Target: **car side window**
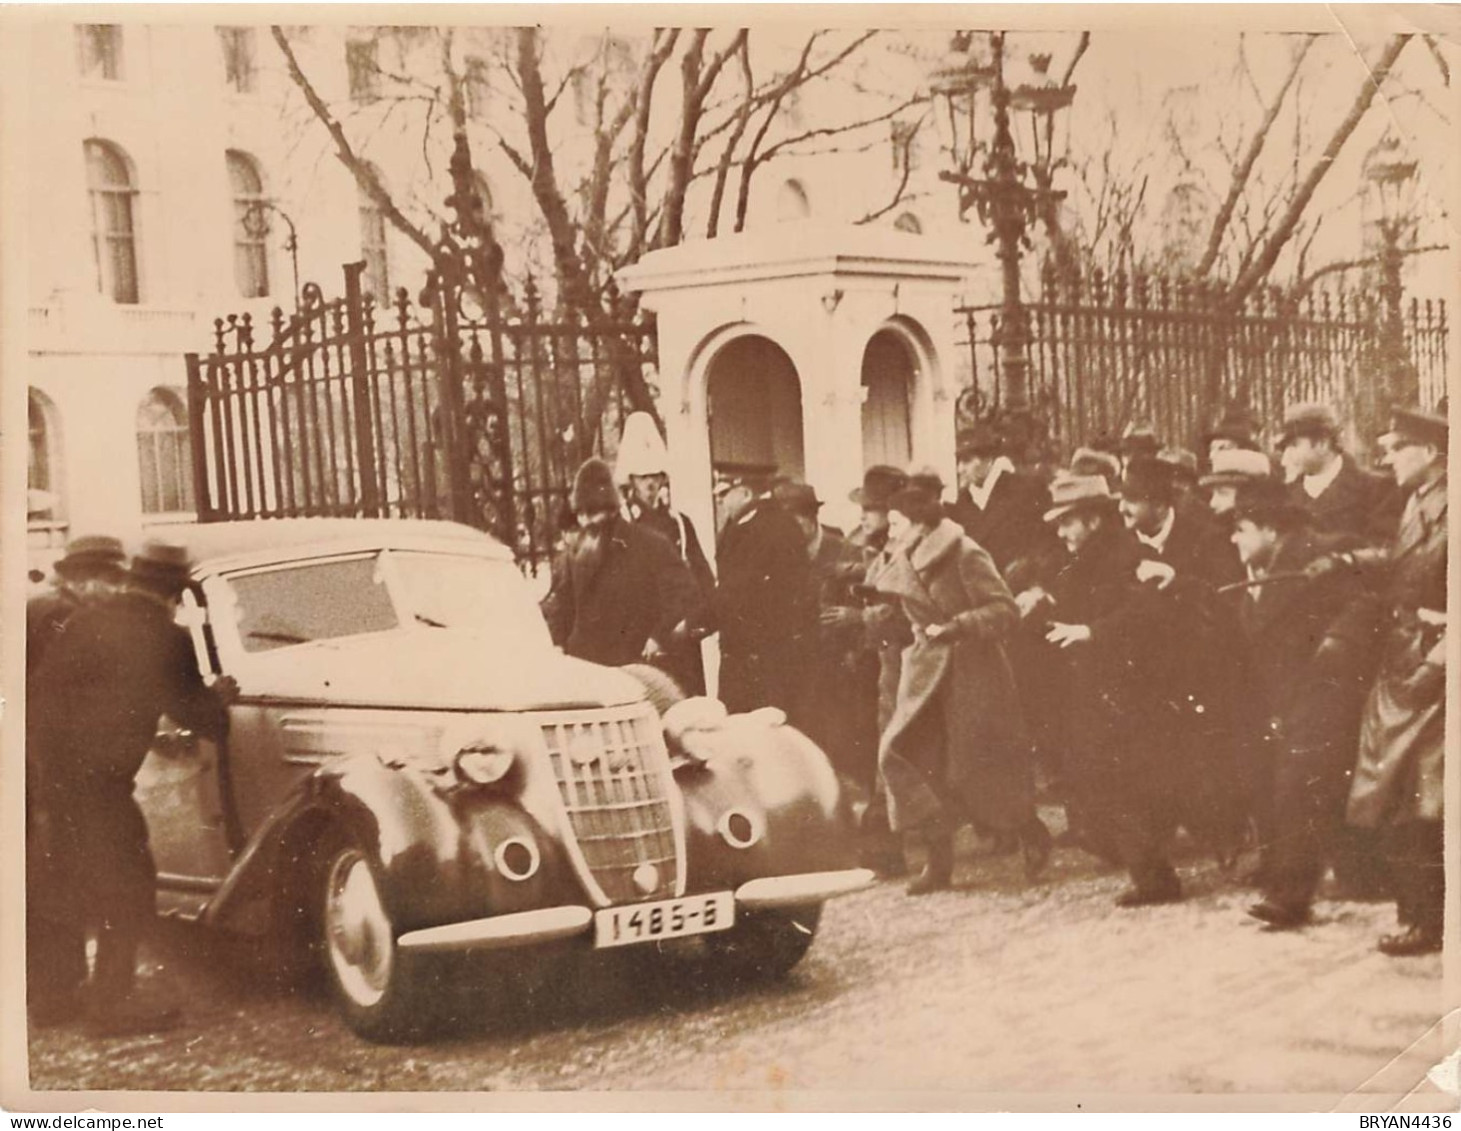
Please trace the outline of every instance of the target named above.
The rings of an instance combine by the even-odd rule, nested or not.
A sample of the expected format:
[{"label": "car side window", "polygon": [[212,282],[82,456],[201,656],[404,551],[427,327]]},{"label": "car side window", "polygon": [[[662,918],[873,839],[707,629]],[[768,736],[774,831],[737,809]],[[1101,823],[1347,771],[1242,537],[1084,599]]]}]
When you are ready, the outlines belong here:
[{"label": "car side window", "polygon": [[376,555],[311,563],[230,577],[234,595],[236,623],[242,646],[250,653],[333,638],[390,630],[399,626],[389,591],[377,567]]}]

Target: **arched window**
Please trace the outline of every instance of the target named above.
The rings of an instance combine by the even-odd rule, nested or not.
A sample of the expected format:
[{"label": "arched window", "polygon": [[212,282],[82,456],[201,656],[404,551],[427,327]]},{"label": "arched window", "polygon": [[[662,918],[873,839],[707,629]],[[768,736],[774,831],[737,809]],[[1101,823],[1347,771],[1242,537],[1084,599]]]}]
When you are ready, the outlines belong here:
[{"label": "arched window", "polygon": [[[359,216],[361,235],[361,253],[366,265],[363,281],[364,289],[375,296],[378,303],[388,303],[390,295],[390,288],[386,220],[383,210],[362,188],[359,194]],[[378,182],[382,183],[379,172],[371,167]]]},{"label": "arched window", "polygon": [[776,217],[779,222],[793,221],[810,218],[811,208],[807,194],[802,184],[795,179],[784,182],[778,192],[776,206]]},{"label": "arched window", "polygon": [[922,234],[922,226],[917,216],[910,212],[904,212],[894,221],[894,229],[911,234]]},{"label": "arched window", "polygon": [[186,413],[180,396],[171,390],[159,388],[153,390],[139,407],[137,415],[137,437],[141,486],[142,509],[145,514],[188,512],[194,509],[191,474],[191,452]]},{"label": "arched window", "polygon": [[267,238],[270,228],[262,181],[256,161],[245,153],[229,149],[226,159],[235,215],[234,242],[234,266],[236,282],[241,295],[246,298],[265,297],[269,292]]},{"label": "arched window", "polygon": [[129,161],[123,152],[111,143],[99,140],[90,140],[85,143],[86,165],[98,290],[118,303],[133,304],[139,302],[139,294],[133,200],[137,193]]},{"label": "arched window", "polygon": [[56,472],[57,462],[56,439],[50,403],[40,393],[30,389],[28,397],[29,458],[28,463],[28,519],[33,522],[51,522],[60,519],[60,510]]}]

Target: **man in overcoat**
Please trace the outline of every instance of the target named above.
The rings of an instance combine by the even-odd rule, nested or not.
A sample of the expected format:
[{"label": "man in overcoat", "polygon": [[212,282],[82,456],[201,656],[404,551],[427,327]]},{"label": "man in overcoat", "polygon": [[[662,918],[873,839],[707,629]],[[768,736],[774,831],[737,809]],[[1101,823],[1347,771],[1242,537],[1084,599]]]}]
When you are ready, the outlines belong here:
[{"label": "man in overcoat", "polygon": [[1032,876],[1042,870],[1050,852],[1050,835],[1035,813],[1030,746],[1004,645],[1019,621],[1015,602],[988,554],[942,514],[942,484],[933,472],[915,474],[890,503],[890,511],[907,519],[907,535],[896,540],[887,565],[869,579],[878,591],[898,599],[914,631],[914,642],[905,649],[895,711],[881,742],[879,762],[887,790],[892,829],[924,839],[928,850],[927,865],[908,887],[911,895],[947,888],[952,875],[952,833],[964,822],[1014,835],[1024,847],[1026,868]]},{"label": "man in overcoat", "polygon": [[720,698],[732,712],[750,711],[767,705],[781,708],[793,724],[804,729],[808,695],[807,675],[816,644],[817,612],[812,598],[811,567],[802,531],[793,516],[771,496],[770,484],[758,484],[742,502],[730,506],[717,549],[718,582],[715,599],[715,618],[721,632]]},{"label": "man in overcoat", "polygon": [[541,605],[553,639],[570,656],[613,667],[649,661],[679,677],[670,659],[685,636],[687,619],[696,614],[699,602],[695,581],[674,547],[657,533],[623,518],[619,494],[609,465],[594,457],[578,468],[571,497],[579,528],[566,552],[555,565],[552,587]]},{"label": "man in overcoat", "polygon": [[1013,567],[1051,549],[1051,536],[1041,517],[1048,506],[1048,491],[1039,477],[1017,470],[1007,455],[1003,455],[1001,436],[989,423],[982,423],[960,433],[956,445],[960,490],[947,512],[969,537],[986,550],[1007,582]]},{"label": "man in overcoat", "polygon": [[1309,513],[1316,531],[1353,535],[1374,544],[1382,543],[1393,530],[1399,515],[1401,498],[1393,486],[1382,477],[1360,468],[1352,457],[1342,449],[1340,420],[1332,406],[1316,403],[1302,403],[1291,406],[1285,414],[1278,443],[1283,464],[1293,477],[1289,485],[1290,498]]},{"label": "man in overcoat", "polygon": [[1304,571],[1316,558],[1359,544],[1352,536],[1314,532],[1307,514],[1275,479],[1263,478],[1238,488],[1232,538],[1252,584],[1236,592],[1239,616],[1253,664],[1252,709],[1262,716],[1265,778],[1271,802],[1263,821],[1260,870],[1263,899],[1248,912],[1279,930],[1300,926],[1309,921],[1313,898],[1331,856],[1347,796],[1362,706],[1368,688],[1370,635],[1352,610],[1366,596],[1354,571],[1334,571],[1310,579]]},{"label": "man in overcoat", "polygon": [[178,1018],[176,1007],[140,996],[135,979],[139,945],[155,917],[155,873],[145,820],[133,796],[133,784],[163,715],[209,738],[220,739],[227,729],[226,706],[238,689],[226,676],[208,688],[200,675],[190,635],[175,623],[175,610],[190,571],[186,551],[179,546],[149,541],[132,561],[125,591],[79,611],[68,620],[62,637],[53,643],[33,681],[29,708],[37,717],[30,736],[35,743],[39,791],[54,840],[58,868],[70,888],[71,929],[57,944],[81,946],[88,927],[97,930],[95,968],[87,1001],[93,1027],[99,1035],[145,1032],[171,1026]]},{"label": "man in overcoat", "polygon": [[[47,816],[39,808],[39,767],[28,766],[26,785],[27,965],[29,1015],[33,1023],[43,1026],[70,1020],[81,1011],[76,989],[87,979],[83,939],[77,941],[73,918],[65,912],[66,879],[55,871]],[[71,539],[56,565],[54,586],[26,602],[26,687],[38,673],[49,646],[61,638],[67,622],[80,608],[115,593],[124,582],[126,557],[121,540],[107,536],[84,535]],[[36,742],[26,742],[30,759],[40,754]],[[33,709],[26,714],[28,729],[39,718]]]},{"label": "man in overcoat", "polygon": [[1379,950],[1396,957],[1438,952],[1442,947],[1444,906],[1443,815],[1445,661],[1447,626],[1447,470],[1448,422],[1444,413],[1397,409],[1390,432],[1380,438],[1385,460],[1406,500],[1397,532],[1387,547],[1365,548],[1333,557],[1317,569],[1354,564],[1381,584],[1387,620],[1382,642],[1380,671],[1365,706],[1360,733],[1359,753],[1347,810],[1349,824],[1383,830],[1402,930],[1379,940]]}]

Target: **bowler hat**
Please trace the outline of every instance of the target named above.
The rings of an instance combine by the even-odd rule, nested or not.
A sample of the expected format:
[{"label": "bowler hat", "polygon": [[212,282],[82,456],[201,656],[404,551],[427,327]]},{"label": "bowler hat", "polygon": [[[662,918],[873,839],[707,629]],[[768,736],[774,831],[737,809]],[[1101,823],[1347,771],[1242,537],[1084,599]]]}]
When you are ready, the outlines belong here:
[{"label": "bowler hat", "polygon": [[1284,416],[1279,439],[1280,446],[1284,446],[1301,437],[1315,438],[1338,437],[1340,430],[1340,422],[1336,412],[1332,406],[1315,402],[1304,402],[1289,407]]},{"label": "bowler hat", "polygon": [[1307,522],[1310,516],[1308,511],[1291,498],[1284,484],[1271,477],[1251,478],[1239,485],[1232,513],[1234,520],[1247,520],[1260,525],[1268,525],[1284,529]]},{"label": "bowler hat", "polygon": [[809,484],[793,479],[782,479],[772,489],[772,498],[787,511],[793,514],[814,518],[823,504],[817,497],[815,489]]},{"label": "bowler hat", "polygon": [[1109,510],[1115,507],[1116,501],[1105,476],[1098,474],[1085,475],[1068,472],[1059,472],[1050,484],[1051,501],[1053,505],[1043,516],[1045,522],[1052,523],[1069,513],[1078,509],[1090,509]]},{"label": "bowler hat", "polygon": [[907,474],[899,468],[888,465],[874,465],[865,470],[862,486],[853,490],[848,496],[851,501],[867,509],[878,510],[886,510],[892,495],[906,485],[908,478]]},{"label": "bowler hat", "polygon": [[1133,457],[1146,455],[1155,456],[1161,448],[1161,443],[1153,427],[1146,423],[1132,423],[1124,430],[1118,447],[1122,454]]},{"label": "bowler hat", "polygon": [[1121,487],[1122,498],[1131,500],[1168,504],[1173,502],[1175,495],[1175,470],[1172,464],[1153,458],[1137,458],[1128,463]]},{"label": "bowler hat", "polygon": [[1444,454],[1448,445],[1449,426],[1447,416],[1443,413],[1408,407],[1398,407],[1392,410],[1390,430],[1380,438],[1380,443],[1391,445],[1404,442],[1432,445]]},{"label": "bowler hat", "polygon": [[65,577],[83,574],[121,574],[126,557],[122,542],[115,537],[103,535],[83,535],[71,539],[67,544],[64,555],[56,561],[54,568],[60,576]]},{"label": "bowler hat", "polygon": [[1080,476],[1101,475],[1113,482],[1119,479],[1121,471],[1119,459],[1108,452],[1088,447],[1081,447],[1076,450],[1072,457],[1069,469],[1070,474]]},{"label": "bowler hat", "polygon": [[1230,449],[1213,453],[1211,472],[1200,480],[1200,486],[1207,487],[1237,485],[1255,480],[1269,479],[1272,469],[1268,457],[1260,451],[1245,449]]},{"label": "bowler hat", "polygon": [[131,561],[130,572],[135,579],[156,586],[180,589],[185,586],[193,563],[185,546],[156,539],[148,539]]},{"label": "bowler hat", "polygon": [[571,495],[572,507],[577,514],[606,511],[618,511],[621,501],[613,476],[613,471],[605,461],[596,457],[590,457],[581,465],[576,474]]},{"label": "bowler hat", "polygon": [[987,422],[981,422],[959,432],[956,439],[955,458],[961,461],[979,456],[994,456],[999,454],[1002,446],[1001,436],[994,426]]},{"label": "bowler hat", "polygon": [[1161,450],[1157,455],[1157,459],[1172,466],[1175,478],[1179,481],[1184,480],[1192,484],[1197,483],[1197,459],[1195,454],[1185,449],[1168,447]]},{"label": "bowler hat", "polygon": [[1205,451],[1214,440],[1223,439],[1231,441],[1244,448],[1257,450],[1259,446],[1258,437],[1261,427],[1259,420],[1252,410],[1243,405],[1229,405],[1211,429],[1204,433],[1200,444]]}]

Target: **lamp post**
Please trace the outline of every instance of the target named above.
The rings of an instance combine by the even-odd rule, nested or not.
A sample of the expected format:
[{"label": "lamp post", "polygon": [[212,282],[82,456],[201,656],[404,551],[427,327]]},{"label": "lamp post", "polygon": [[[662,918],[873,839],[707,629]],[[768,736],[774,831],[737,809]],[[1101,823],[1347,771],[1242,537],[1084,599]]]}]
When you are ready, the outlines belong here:
[{"label": "lamp post", "polygon": [[[987,33],[987,54],[975,32],[959,32],[953,37],[948,55],[933,77],[932,92],[946,110],[947,146],[955,167],[941,172],[940,179],[958,186],[960,219],[973,207],[988,230],[1000,264],[1002,293],[999,362],[1003,399],[1000,409],[1008,449],[1022,458],[1042,439],[1043,426],[1033,415],[1029,384],[1029,322],[1021,292],[1021,259],[1029,248],[1028,229],[1043,209],[1059,202],[1065,194],[1047,187],[1054,165],[1055,114],[1070,106],[1076,87],[1047,80],[1050,55],[1033,55],[1029,58],[1037,80],[1011,88],[1006,79],[1006,32]],[[1020,160],[1011,113],[1028,113],[1030,161]],[[992,113],[992,134],[986,143],[978,135],[984,100]]]},{"label": "lamp post", "polygon": [[239,218],[245,232],[254,239],[265,239],[270,233],[269,213],[277,214],[285,223],[288,234],[283,246],[290,256],[291,261],[295,310],[299,309],[301,299],[298,262],[298,241],[296,227],[291,217],[273,201],[266,199],[258,199],[251,202]]},{"label": "lamp post", "polygon": [[1397,136],[1387,134],[1366,154],[1362,172],[1371,189],[1369,203],[1372,223],[1377,236],[1380,291],[1384,312],[1381,353],[1383,390],[1392,403],[1414,403],[1419,396],[1418,375],[1405,347],[1401,272],[1405,251],[1414,242],[1417,163]]}]

